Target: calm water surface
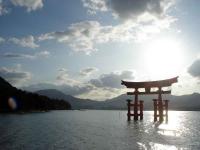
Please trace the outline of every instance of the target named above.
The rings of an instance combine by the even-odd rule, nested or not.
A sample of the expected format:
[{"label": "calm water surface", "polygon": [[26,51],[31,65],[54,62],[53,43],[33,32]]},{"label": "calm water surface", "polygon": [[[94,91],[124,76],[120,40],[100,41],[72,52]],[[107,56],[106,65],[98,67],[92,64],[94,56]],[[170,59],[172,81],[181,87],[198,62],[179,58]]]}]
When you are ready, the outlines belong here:
[{"label": "calm water surface", "polygon": [[200,112],[169,112],[169,119],[168,123],[159,124],[157,123],[153,123],[153,112],[144,112],[144,120],[136,122],[127,123],[126,111],[114,111],[92,110],[88,110],[86,111],[54,111],[43,113],[15,114],[0,115],[0,149],[5,150],[10,149],[19,150],[17,149],[38,150],[68,149],[77,150],[91,150],[96,149],[103,150],[144,149],[171,149],[169,150],[178,149],[193,149],[200,150]]}]

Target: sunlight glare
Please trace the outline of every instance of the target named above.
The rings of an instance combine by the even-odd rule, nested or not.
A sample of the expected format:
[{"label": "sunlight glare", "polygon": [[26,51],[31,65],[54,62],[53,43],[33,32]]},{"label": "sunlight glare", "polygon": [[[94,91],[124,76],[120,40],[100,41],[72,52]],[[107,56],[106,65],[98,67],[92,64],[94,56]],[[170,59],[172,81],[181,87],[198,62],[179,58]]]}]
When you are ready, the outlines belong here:
[{"label": "sunlight glare", "polygon": [[179,40],[173,39],[158,39],[146,45],[145,56],[145,66],[147,71],[151,78],[152,79],[159,79],[171,77],[173,76],[177,76],[180,72],[181,67],[183,62],[183,48],[182,50],[181,43],[177,41]]}]

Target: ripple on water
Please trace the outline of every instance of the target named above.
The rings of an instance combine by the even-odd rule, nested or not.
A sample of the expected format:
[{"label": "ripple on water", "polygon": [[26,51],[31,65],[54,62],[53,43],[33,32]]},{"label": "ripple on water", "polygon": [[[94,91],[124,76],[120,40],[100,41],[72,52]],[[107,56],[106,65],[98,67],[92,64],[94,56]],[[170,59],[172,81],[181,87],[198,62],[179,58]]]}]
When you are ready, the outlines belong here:
[{"label": "ripple on water", "polygon": [[144,112],[144,120],[135,122],[134,121],[128,122],[126,120],[126,111],[111,111],[89,110],[87,111],[55,111],[44,113],[36,113],[17,115],[18,114],[0,115],[0,144],[2,149],[49,149],[108,149],[112,150],[131,149],[194,149],[200,149],[200,112],[187,112],[169,111],[169,119],[168,123],[163,123],[161,124],[153,122],[153,112]]}]

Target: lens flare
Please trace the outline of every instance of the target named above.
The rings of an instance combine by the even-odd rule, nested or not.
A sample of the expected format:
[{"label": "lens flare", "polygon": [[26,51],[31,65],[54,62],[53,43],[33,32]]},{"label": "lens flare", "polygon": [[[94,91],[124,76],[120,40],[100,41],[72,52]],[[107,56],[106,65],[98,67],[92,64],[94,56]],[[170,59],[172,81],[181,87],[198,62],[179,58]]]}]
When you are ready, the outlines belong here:
[{"label": "lens flare", "polygon": [[8,105],[11,110],[16,110],[17,108],[17,100],[15,98],[11,97],[8,99]]}]

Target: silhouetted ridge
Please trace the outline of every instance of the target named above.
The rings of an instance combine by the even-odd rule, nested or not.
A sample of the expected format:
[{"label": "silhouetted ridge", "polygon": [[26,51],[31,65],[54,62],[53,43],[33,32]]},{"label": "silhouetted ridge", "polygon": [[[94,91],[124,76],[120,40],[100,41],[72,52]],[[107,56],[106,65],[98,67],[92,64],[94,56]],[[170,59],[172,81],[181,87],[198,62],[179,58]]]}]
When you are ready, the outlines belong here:
[{"label": "silhouetted ridge", "polygon": [[0,112],[20,111],[32,111],[51,110],[58,110],[71,109],[71,107],[70,103],[65,100],[60,99],[56,98],[50,98],[46,96],[42,96],[38,94],[29,92],[23,91],[14,87],[1,77],[0,78]]},{"label": "silhouetted ridge", "polygon": [[[108,99],[104,101],[95,101],[87,99],[83,99],[72,97],[74,96],[67,95],[55,89],[46,89],[48,90],[43,90],[37,91],[37,93],[43,95],[47,96],[51,98],[57,98],[62,99],[67,101],[71,104],[73,109],[104,109],[108,110],[115,109],[120,109],[127,110],[127,104],[126,99],[131,99],[135,98],[133,96],[129,96],[125,94],[116,97],[111,99]],[[169,110],[200,110],[200,94],[198,93],[194,93],[192,94],[179,96],[171,95],[164,95],[162,99],[166,99],[170,100],[169,105]],[[158,98],[157,97],[157,95],[142,95],[138,97],[140,100],[144,100],[144,109],[147,110],[153,110],[153,104],[152,99]]]},{"label": "silhouetted ridge", "polygon": [[10,84],[5,80],[1,77],[0,78],[0,89],[7,88],[13,88],[11,84]]},{"label": "silhouetted ridge", "polygon": [[68,101],[71,105],[73,110],[74,109],[98,109],[99,103],[101,102],[91,100],[89,99],[82,99],[74,97],[70,95],[67,95],[58,90],[54,89],[47,89],[43,90],[40,90],[35,92],[41,95],[48,96],[50,98],[57,98],[62,99]]}]

